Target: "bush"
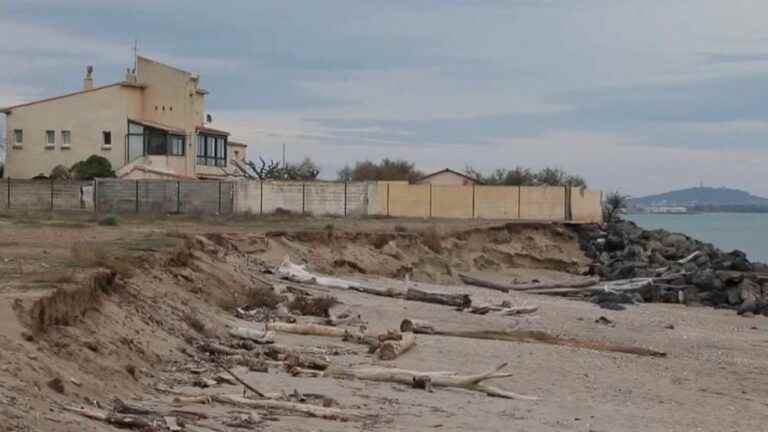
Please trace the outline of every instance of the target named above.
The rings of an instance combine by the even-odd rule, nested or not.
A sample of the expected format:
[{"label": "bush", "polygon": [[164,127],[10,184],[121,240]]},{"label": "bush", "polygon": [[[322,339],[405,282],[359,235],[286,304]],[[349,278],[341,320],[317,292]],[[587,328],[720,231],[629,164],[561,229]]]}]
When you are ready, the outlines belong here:
[{"label": "bush", "polygon": [[606,198],[603,204],[603,212],[604,222],[611,223],[619,219],[621,214],[628,208],[628,197],[616,191],[614,191],[607,194]]},{"label": "bush", "polygon": [[74,178],[80,180],[91,180],[95,178],[114,177],[115,174],[108,159],[97,155],[92,155],[85,160],[75,163],[70,170]]},{"label": "bush", "polygon": [[302,296],[297,296],[286,306],[290,311],[294,311],[306,316],[315,316],[328,318],[330,308],[339,303],[338,298],[331,296],[312,297]]},{"label": "bush", "polygon": [[98,224],[104,226],[117,226],[118,224],[118,220],[116,216],[112,215],[109,215],[102,218],[98,221]]},{"label": "bush", "polygon": [[49,176],[50,179],[57,180],[67,180],[71,178],[70,172],[65,166],[61,165],[56,165],[52,170]]}]

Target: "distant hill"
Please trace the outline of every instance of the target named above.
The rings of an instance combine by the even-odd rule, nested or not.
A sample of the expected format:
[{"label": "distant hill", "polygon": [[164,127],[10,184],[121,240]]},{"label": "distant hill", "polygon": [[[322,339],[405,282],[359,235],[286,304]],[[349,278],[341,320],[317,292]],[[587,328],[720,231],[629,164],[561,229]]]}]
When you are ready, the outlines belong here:
[{"label": "distant hill", "polygon": [[744,207],[763,207],[768,208],[768,199],[753,195],[746,191],[721,187],[722,188],[702,187],[690,188],[672,191],[660,194],[636,198],[631,199],[632,205],[636,207],[661,206],[678,206],[690,208]]}]

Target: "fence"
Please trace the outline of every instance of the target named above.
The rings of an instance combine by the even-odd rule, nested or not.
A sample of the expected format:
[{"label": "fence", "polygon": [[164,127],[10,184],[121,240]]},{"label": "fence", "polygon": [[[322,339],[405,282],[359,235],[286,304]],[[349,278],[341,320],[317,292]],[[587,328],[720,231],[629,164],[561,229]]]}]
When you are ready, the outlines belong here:
[{"label": "fence", "polygon": [[0,182],[0,209],[51,210],[93,210],[93,182],[89,181],[20,180],[7,179]]},{"label": "fence", "polygon": [[12,180],[0,182],[0,208],[94,210],[105,213],[128,213],[233,214],[237,213],[270,214],[280,209],[300,214],[347,216],[373,215],[398,217],[523,220],[550,221],[601,222],[601,193],[577,188],[555,187],[413,185],[402,182],[366,182],[344,183],[335,182],[225,181],[198,181],[98,179],[95,183],[91,182],[37,180]]}]

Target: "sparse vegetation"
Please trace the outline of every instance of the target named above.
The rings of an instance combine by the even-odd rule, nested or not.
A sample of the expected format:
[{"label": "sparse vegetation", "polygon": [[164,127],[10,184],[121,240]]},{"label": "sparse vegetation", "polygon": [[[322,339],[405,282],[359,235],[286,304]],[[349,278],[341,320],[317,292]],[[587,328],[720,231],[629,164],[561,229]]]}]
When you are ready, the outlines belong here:
[{"label": "sparse vegetation", "polygon": [[108,215],[99,219],[98,224],[104,226],[116,226],[119,224],[118,219],[116,216],[112,215]]},{"label": "sparse vegetation", "polygon": [[623,195],[617,191],[608,193],[603,204],[603,211],[604,221],[607,223],[612,223],[619,219],[622,213],[627,210],[629,198],[625,195]]},{"label": "sparse vegetation", "polygon": [[114,177],[115,175],[109,160],[101,156],[96,155],[92,155],[85,160],[75,163],[70,170],[73,178],[80,180],[90,180],[97,178]]},{"label": "sparse vegetation", "polygon": [[436,227],[432,226],[424,230],[421,234],[422,242],[427,248],[436,253],[442,253],[443,249],[441,241],[441,237]]},{"label": "sparse vegetation", "polygon": [[80,267],[101,267],[109,269],[115,272],[125,279],[132,278],[135,274],[135,269],[134,265],[128,257],[124,257],[120,258],[109,254],[104,245],[97,243],[80,241],[73,243],[70,249],[70,253],[73,260],[73,264]]},{"label": "sparse vegetation", "polygon": [[407,227],[398,224],[394,226],[394,231],[399,233],[403,233],[408,232],[408,231]]},{"label": "sparse vegetation", "polygon": [[323,317],[328,318],[330,308],[339,303],[338,298],[331,296],[309,297],[307,296],[297,296],[287,305],[288,309],[303,315]]},{"label": "sparse vegetation", "polygon": [[248,288],[246,292],[244,302],[249,308],[256,308],[261,307],[271,309],[275,309],[284,299],[283,297],[277,294],[271,286],[263,285]]},{"label": "sparse vegetation", "polygon": [[580,187],[587,188],[587,183],[583,177],[576,175],[570,174],[560,168],[554,167],[546,167],[537,172],[527,168],[518,166],[511,169],[497,169],[488,174],[483,173],[470,167],[465,168],[465,174],[476,179],[482,183],[488,185],[527,186],[563,186]]},{"label": "sparse vegetation", "polygon": [[425,175],[415,168],[415,164],[402,159],[394,160],[386,158],[378,163],[370,161],[357,162],[354,167],[346,166],[337,172],[339,181],[406,181],[413,182]]},{"label": "sparse vegetation", "polygon": [[198,311],[189,310],[183,315],[182,319],[188,326],[199,334],[204,336],[208,336],[210,332],[208,327],[204,321],[202,320]]}]

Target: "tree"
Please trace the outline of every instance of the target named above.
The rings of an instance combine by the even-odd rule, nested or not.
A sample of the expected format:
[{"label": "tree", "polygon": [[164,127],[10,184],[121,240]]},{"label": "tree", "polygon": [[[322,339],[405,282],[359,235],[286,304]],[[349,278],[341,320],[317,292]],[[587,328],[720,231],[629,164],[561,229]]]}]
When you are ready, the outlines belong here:
[{"label": "tree", "polygon": [[607,194],[606,198],[603,204],[603,210],[604,222],[611,223],[619,219],[621,214],[628,208],[628,197],[616,191],[614,191]]},{"label": "tree", "polygon": [[97,155],[92,155],[85,160],[75,163],[70,170],[74,178],[80,180],[91,180],[95,178],[114,177],[115,174],[108,159]]},{"label": "tree", "polygon": [[350,182],[352,179],[352,169],[349,165],[345,165],[344,167],[337,171],[337,177],[338,181],[346,182]]},{"label": "tree", "polygon": [[423,173],[415,168],[415,164],[402,159],[393,160],[386,158],[378,163],[367,161],[357,162],[353,168],[346,166],[338,172],[340,180],[342,174],[351,181],[405,181],[414,182],[423,176]]},{"label": "tree", "polygon": [[315,181],[320,172],[319,167],[308,157],[298,164],[293,164],[289,163],[286,167],[281,167],[279,162],[272,160],[268,162],[259,156],[261,166],[259,167],[251,160],[245,162],[251,169],[256,176],[261,180],[288,180]]},{"label": "tree", "polygon": [[536,172],[524,167],[518,166],[511,169],[501,168],[497,169],[486,175],[470,167],[465,168],[465,173],[469,176],[477,179],[482,183],[488,185],[529,186],[537,186],[541,185],[556,186],[566,186],[586,188],[586,182],[583,177],[576,175],[572,175],[559,168],[548,167]]},{"label": "tree", "polygon": [[52,170],[49,176],[50,179],[57,180],[69,180],[71,177],[70,171],[65,166],[61,165],[56,165]]}]

